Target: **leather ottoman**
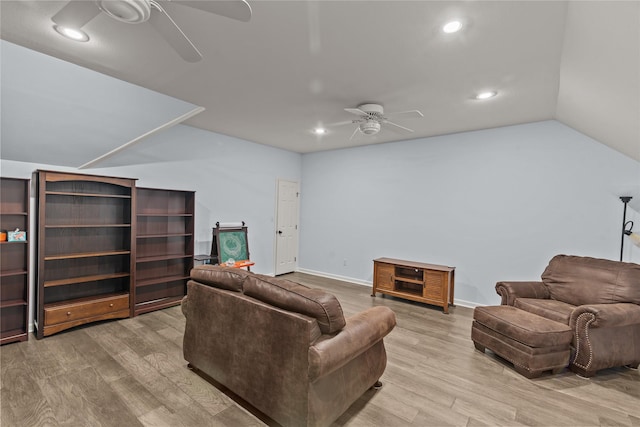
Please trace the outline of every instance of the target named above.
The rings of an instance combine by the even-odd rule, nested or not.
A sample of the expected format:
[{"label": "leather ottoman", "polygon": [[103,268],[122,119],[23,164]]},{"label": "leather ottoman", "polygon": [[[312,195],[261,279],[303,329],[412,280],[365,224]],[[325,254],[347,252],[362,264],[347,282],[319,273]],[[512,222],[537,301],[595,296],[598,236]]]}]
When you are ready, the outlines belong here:
[{"label": "leather ottoman", "polygon": [[567,325],[524,311],[512,306],[501,305],[497,306],[475,307],[474,312],[471,337],[477,350],[484,352],[486,347],[513,364],[515,371],[528,378],[534,378],[540,376],[545,370],[557,374],[569,364],[570,356],[570,346],[573,336],[573,332]]}]

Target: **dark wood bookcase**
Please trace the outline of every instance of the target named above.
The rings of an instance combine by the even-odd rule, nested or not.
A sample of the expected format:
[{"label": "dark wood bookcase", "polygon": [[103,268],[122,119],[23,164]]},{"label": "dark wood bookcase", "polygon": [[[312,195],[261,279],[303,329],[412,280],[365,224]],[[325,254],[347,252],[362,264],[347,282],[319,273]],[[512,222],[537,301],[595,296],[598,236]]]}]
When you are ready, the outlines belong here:
[{"label": "dark wood bookcase", "polygon": [[0,229],[4,231],[12,231],[17,228],[27,232],[27,241],[12,242],[4,241],[0,242],[0,344],[28,340],[29,292],[29,252],[28,239],[30,235],[29,230],[29,207],[30,179],[0,178]]},{"label": "dark wood bookcase", "polygon": [[132,214],[135,206],[135,180],[131,179],[38,170],[34,174],[38,192],[37,241],[37,303],[34,322],[38,339],[72,327],[101,320],[129,317],[132,310],[130,296],[133,272],[135,267],[135,239],[133,228]]},{"label": "dark wood bookcase", "polygon": [[186,291],[186,284],[193,266],[194,246],[194,212],[195,192],[146,188],[137,187],[136,193],[136,274],[133,294],[134,304],[134,315],[179,304]]}]

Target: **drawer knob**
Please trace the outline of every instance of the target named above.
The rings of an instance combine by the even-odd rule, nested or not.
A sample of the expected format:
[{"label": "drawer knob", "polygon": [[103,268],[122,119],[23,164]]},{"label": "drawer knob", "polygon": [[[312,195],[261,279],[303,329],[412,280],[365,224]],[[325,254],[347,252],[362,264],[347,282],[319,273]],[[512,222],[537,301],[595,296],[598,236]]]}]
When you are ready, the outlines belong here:
[{"label": "drawer knob", "polygon": [[67,316],[70,316],[71,314],[70,310],[69,312],[66,313]]},{"label": "drawer knob", "polygon": [[114,305],[115,304],[111,303],[110,302],[109,307],[113,307]]}]

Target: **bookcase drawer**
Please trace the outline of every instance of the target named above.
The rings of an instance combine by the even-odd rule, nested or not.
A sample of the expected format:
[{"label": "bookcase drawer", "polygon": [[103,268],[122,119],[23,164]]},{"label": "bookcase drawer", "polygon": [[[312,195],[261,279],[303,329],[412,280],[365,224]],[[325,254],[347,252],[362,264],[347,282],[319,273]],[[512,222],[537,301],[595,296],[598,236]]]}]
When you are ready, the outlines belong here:
[{"label": "bookcase drawer", "polygon": [[68,322],[77,320],[101,315],[113,312],[129,309],[129,294],[125,295],[119,295],[102,298],[98,298],[86,301],[73,302],[47,307],[44,308],[45,326],[53,325],[64,322]]}]

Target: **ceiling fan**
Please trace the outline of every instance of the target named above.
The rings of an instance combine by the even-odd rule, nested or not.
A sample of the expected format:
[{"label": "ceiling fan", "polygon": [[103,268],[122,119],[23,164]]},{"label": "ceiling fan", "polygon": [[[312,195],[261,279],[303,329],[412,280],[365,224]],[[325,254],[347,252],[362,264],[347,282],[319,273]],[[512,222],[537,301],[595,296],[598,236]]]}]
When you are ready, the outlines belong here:
[{"label": "ceiling fan", "polygon": [[363,104],[355,108],[345,108],[345,111],[356,115],[359,117],[348,122],[337,123],[337,125],[352,123],[358,125],[351,136],[350,141],[359,132],[368,135],[376,135],[381,129],[382,125],[390,125],[408,132],[413,132],[413,130],[390,121],[387,117],[405,115],[403,116],[424,117],[422,113],[418,110],[412,110],[389,113],[384,113],[383,105],[377,104]]},{"label": "ceiling fan", "polygon": [[102,12],[119,21],[132,24],[147,22],[163,37],[184,60],[190,62],[196,62],[202,59],[202,55],[171,17],[169,11],[175,10],[174,7],[186,6],[206,12],[224,16],[236,20],[247,22],[251,19],[251,6],[244,0],[91,0],[71,0],[59,11],[52,17],[52,21],[59,26],[78,30]]}]

